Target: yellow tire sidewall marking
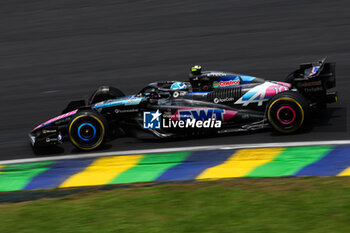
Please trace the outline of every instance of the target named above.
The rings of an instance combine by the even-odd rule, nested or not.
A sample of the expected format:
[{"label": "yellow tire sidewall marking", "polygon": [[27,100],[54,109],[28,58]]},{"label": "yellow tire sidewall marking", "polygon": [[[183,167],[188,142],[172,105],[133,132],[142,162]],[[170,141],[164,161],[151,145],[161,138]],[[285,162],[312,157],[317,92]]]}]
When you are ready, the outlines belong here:
[{"label": "yellow tire sidewall marking", "polygon": [[294,129],[288,130],[280,129],[271,119],[271,114],[270,114],[272,106],[276,103],[276,102],[285,100],[286,101],[290,101],[298,105],[299,109],[301,110],[302,118],[299,124],[299,127],[303,124],[304,120],[304,111],[300,104],[294,99],[289,97],[283,97],[276,100],[269,106],[268,113],[268,119],[271,124],[272,124],[275,129],[283,133],[290,133],[295,131],[298,129]]},{"label": "yellow tire sidewall marking", "polygon": [[[70,123],[69,128],[69,137],[72,143],[80,149],[85,150],[91,150],[96,148],[103,142],[105,134],[105,129],[103,124],[100,119],[99,119],[95,116],[91,115],[87,115],[85,114],[77,117]],[[86,148],[82,147],[75,141],[71,135],[71,129],[74,122],[78,119],[82,118],[83,117],[90,117],[96,120],[100,125],[102,129],[102,136],[100,140],[97,145],[94,146],[90,148]]]}]

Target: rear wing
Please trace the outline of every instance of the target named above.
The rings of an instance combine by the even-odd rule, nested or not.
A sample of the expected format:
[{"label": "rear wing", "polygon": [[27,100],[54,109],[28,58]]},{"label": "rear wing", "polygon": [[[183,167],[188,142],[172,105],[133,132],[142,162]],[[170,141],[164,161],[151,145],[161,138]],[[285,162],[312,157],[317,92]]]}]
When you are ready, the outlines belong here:
[{"label": "rear wing", "polygon": [[296,82],[304,81],[305,82],[315,81],[320,80],[323,84],[325,89],[329,89],[335,87],[336,85],[335,72],[335,68],[336,64],[335,63],[325,62],[327,58],[323,58],[317,62],[304,63],[299,65],[299,69],[296,70],[287,76],[286,82],[292,83],[293,86],[295,86]]},{"label": "rear wing", "polygon": [[328,90],[336,86],[335,70],[336,64],[329,62],[326,63],[324,58],[318,62],[314,63],[307,63],[299,65],[299,69],[290,74],[287,78],[287,82],[291,83],[293,88],[296,88],[302,95],[308,99],[310,103],[317,103],[318,106],[322,106],[326,103],[332,103],[337,101],[337,95],[336,91]]},{"label": "rear wing", "polygon": [[322,80],[325,85],[326,89],[328,89],[332,88],[336,86],[335,71],[335,69],[336,63],[324,63],[321,65],[316,65],[312,63],[308,63],[310,64],[301,64],[299,70],[299,78],[304,78],[315,80]]}]

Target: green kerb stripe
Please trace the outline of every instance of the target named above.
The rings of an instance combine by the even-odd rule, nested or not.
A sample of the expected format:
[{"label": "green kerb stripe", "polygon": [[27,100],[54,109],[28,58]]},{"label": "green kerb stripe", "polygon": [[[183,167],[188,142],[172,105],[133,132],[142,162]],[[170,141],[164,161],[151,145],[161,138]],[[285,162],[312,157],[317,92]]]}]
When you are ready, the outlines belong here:
[{"label": "green kerb stripe", "polygon": [[191,152],[180,152],[176,153],[156,154],[149,154],[144,157],[137,165],[122,173],[110,182],[110,184],[124,183],[139,182],[146,182],[153,181],[161,175],[165,171],[170,168],[179,164],[189,156]]},{"label": "green kerb stripe", "polygon": [[256,168],[246,176],[249,177],[266,177],[289,176],[293,175],[297,172],[306,166],[312,163],[317,161],[329,152],[333,147],[331,146],[314,146],[310,147],[295,147],[287,148],[278,156],[271,162]]},{"label": "green kerb stripe", "polygon": [[50,165],[54,162],[51,161],[47,162],[40,162],[20,164],[13,164],[4,166],[1,170],[0,177],[0,191],[15,191],[20,190],[26,186],[31,180],[33,178],[37,175],[45,171],[50,168]]}]

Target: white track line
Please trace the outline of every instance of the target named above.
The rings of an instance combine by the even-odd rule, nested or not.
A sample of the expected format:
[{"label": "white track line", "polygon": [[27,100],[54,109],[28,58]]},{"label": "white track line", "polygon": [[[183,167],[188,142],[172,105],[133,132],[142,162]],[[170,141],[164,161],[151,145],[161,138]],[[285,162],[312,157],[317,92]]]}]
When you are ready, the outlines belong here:
[{"label": "white track line", "polygon": [[0,161],[0,165],[21,163],[50,161],[65,160],[73,159],[92,158],[111,156],[125,155],[138,154],[161,153],[167,153],[185,151],[193,151],[216,150],[221,150],[253,148],[260,148],[283,147],[310,146],[333,145],[341,145],[350,144],[350,140],[335,140],[331,141],[315,141],[293,142],[271,143],[243,144],[222,145],[208,146],[204,146],[182,147],[172,148],[152,149],[120,151],[108,152],[87,153],[81,154],[75,154],[59,156],[55,156],[35,158],[31,158]]}]

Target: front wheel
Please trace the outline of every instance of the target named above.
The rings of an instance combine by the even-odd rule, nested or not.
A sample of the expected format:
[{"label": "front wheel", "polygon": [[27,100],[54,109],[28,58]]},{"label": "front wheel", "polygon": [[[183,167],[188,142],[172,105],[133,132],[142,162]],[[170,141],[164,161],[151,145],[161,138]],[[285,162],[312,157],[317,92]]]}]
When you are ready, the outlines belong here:
[{"label": "front wheel", "polygon": [[95,149],[102,145],[105,139],[107,128],[107,123],[105,118],[96,112],[91,110],[87,110],[79,113],[72,119],[69,125],[69,138],[73,145],[77,147],[78,149],[86,151]]},{"label": "front wheel", "polygon": [[307,121],[309,117],[309,108],[308,104],[306,100],[300,93],[291,91],[287,91],[278,94],[272,98],[268,106],[267,113],[267,117],[270,123],[274,129],[281,133],[291,133],[295,132],[304,126]]}]

